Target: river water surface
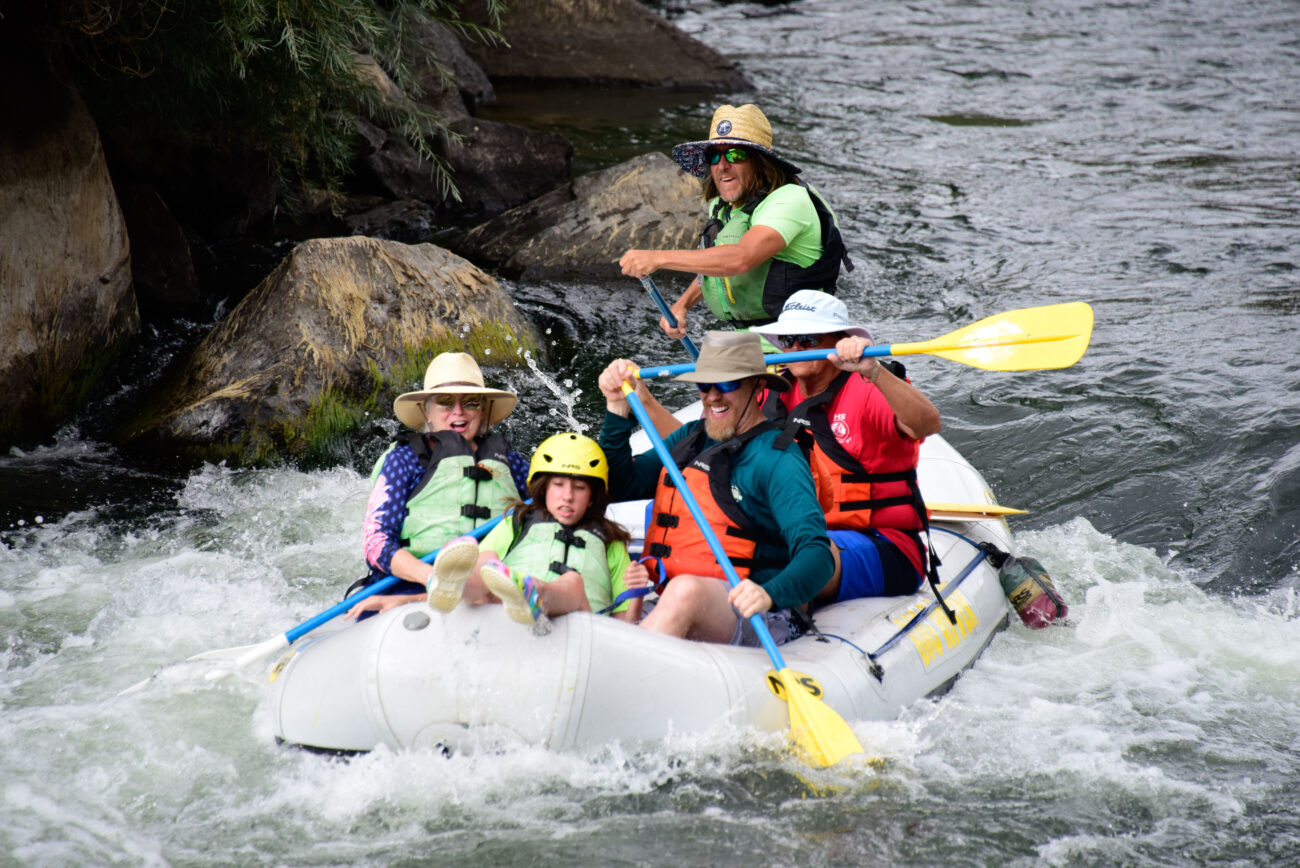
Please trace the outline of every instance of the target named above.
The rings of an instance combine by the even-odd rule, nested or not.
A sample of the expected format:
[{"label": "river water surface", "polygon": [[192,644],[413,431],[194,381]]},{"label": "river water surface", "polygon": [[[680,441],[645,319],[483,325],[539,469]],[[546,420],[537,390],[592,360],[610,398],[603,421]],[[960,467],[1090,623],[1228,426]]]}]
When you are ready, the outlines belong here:
[{"label": "river water surface", "polygon": [[[781,756],[773,739],[739,731],[570,755],[527,749],[454,757],[381,751],[348,763],[275,747],[259,673],[208,683],[189,667],[164,668],[196,652],[268,639],[328,606],[360,571],[359,526],[378,437],[359,448],[351,466],[314,470],[164,469],[127,459],[95,440],[91,416],[49,445],[0,457],[7,498],[0,550],[0,862],[17,865],[384,864],[495,865],[1078,865],[1295,864],[1300,861],[1300,336],[1300,7],[1290,0],[1071,3],[814,0],[772,5],[687,1],[670,10],[676,23],[744,64],[758,90],[727,99],[759,102],[775,123],[777,144],[832,201],[857,265],[841,295],[882,342],[924,340],[1007,309],[1082,299],[1096,309],[1094,342],[1082,363],[1061,372],[989,373],[926,357],[909,359],[911,375],[943,411],[946,437],[982,469],[1002,502],[1031,510],[1014,524],[1021,547],[1044,561],[1072,607],[1067,625],[1033,633],[1014,622],[945,698],[910,706],[897,721],[854,724],[880,769],[810,771]],[[509,433],[526,449],[568,419],[599,423],[594,374],[613,356],[677,362],[635,281],[518,284],[517,297],[555,344],[542,372],[499,373],[539,414],[510,420]],[[502,91],[499,117],[532,117],[574,138],[580,166],[595,167],[703,134],[712,98]],[[116,692],[162,669],[145,690],[119,697]],[[660,286],[675,294],[685,280],[661,274]]]}]

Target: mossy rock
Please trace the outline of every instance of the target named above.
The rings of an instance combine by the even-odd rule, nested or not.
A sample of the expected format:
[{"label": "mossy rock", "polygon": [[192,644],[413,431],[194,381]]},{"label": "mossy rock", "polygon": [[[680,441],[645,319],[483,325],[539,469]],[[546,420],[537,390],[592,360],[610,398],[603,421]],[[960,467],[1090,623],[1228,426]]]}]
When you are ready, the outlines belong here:
[{"label": "mossy rock", "polygon": [[440,351],[466,351],[481,361],[518,364],[523,352],[538,352],[536,332],[497,281],[468,262],[432,244],[410,245],[362,237],[304,241],[206,337],[180,371],[162,386],[149,405],[122,433],[125,441],[143,442],[191,457],[240,465],[260,465],[290,459],[316,464],[343,458],[341,443],[373,414],[388,415],[392,397],[420,380],[429,361]]}]

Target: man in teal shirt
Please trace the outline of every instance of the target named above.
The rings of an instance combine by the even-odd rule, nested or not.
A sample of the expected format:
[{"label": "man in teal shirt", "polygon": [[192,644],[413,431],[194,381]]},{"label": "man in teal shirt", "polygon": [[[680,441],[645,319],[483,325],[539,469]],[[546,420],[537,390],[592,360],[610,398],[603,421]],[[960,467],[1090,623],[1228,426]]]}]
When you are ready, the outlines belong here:
[{"label": "man in teal shirt", "polygon": [[620,385],[637,366],[623,358],[610,363],[598,381],[608,407],[599,440],[610,464],[611,496],[616,499],[656,498],[647,528],[645,554],[655,557],[668,581],[657,604],[641,624],[648,629],[697,640],[744,645],[760,644],[748,618],[760,612],[777,643],[797,637],[799,631],[788,610],[809,603],[831,578],[834,569],[824,519],[815,494],[807,461],[795,444],[779,450],[774,444],[781,429],[764,419],[760,400],[765,391],[789,389],[787,381],[766,371],[758,335],[741,332],[709,332],[695,370],[676,379],[698,384],[704,405],[702,419],[680,427],[665,442],[742,580],[735,589],[729,587],[703,536],[653,451],[633,457],[628,440],[636,427]]}]

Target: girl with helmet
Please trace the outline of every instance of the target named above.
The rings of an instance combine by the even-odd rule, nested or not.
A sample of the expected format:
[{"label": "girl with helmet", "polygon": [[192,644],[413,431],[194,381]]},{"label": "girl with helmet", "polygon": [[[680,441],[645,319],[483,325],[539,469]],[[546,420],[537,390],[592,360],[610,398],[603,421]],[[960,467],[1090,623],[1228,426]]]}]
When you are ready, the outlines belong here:
[{"label": "girl with helmet", "polygon": [[[464,550],[473,540],[456,540],[455,551],[439,556],[429,577],[430,605],[449,612],[462,598],[472,604],[502,602],[509,617],[521,623],[533,625],[543,614],[554,616],[580,610],[607,614],[632,622],[639,620],[642,596],[649,583],[649,573],[643,564],[632,562],[627,551],[628,531],[604,516],[608,503],[609,465],[598,443],[580,434],[568,432],[547,437],[532,456],[527,483],[532,503],[517,502],[510,517],[488,533],[470,567]],[[372,597],[357,604],[348,617],[367,611],[381,611],[418,598]]]}]

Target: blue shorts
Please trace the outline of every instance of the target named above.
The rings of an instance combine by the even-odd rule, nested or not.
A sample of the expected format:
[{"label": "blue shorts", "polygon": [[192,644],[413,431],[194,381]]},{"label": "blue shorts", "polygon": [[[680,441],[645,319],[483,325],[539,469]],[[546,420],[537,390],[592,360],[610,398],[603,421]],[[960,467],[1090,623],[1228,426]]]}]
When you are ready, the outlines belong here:
[{"label": "blue shorts", "polygon": [[901,595],[914,593],[920,584],[922,577],[903,553],[890,541],[877,531],[829,530],[827,535],[840,551],[841,573],[837,602],[864,597]]}]

